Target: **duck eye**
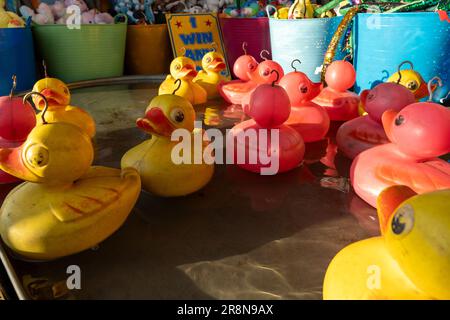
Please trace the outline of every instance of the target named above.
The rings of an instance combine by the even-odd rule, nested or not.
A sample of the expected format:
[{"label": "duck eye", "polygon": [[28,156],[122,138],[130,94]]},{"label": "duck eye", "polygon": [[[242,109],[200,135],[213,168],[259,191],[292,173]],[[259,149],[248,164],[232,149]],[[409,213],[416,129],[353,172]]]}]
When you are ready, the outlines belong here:
[{"label": "duck eye", "polygon": [[35,144],[28,147],[25,154],[25,158],[28,164],[33,167],[37,168],[38,167],[42,167],[48,164],[49,158],[49,154],[48,150],[44,147],[40,145]]},{"label": "duck eye", "polygon": [[176,108],[171,111],[171,115],[170,116],[172,120],[178,123],[184,122],[183,121],[185,117],[184,113],[180,108]]},{"label": "duck eye", "polygon": [[65,95],[69,94],[69,91],[67,87],[63,87],[63,90],[64,94],[67,94]]},{"label": "duck eye", "polygon": [[411,81],[407,83],[407,88],[410,90],[416,90],[418,87],[418,85],[416,81]]},{"label": "duck eye", "polygon": [[206,63],[210,63],[212,61],[211,57],[207,57],[206,59]]},{"label": "duck eye", "polygon": [[374,93],[370,93],[369,95],[368,93],[367,100],[369,101],[373,100],[375,98],[375,94]]},{"label": "duck eye", "polygon": [[181,65],[180,64],[176,64],[174,67],[175,70],[180,70],[181,69]]},{"label": "duck eye", "polygon": [[255,65],[253,63],[249,63],[248,68],[251,70],[255,69]]},{"label": "duck eye", "polygon": [[300,87],[300,92],[305,94],[306,92],[307,94],[308,89],[306,85],[305,87],[304,85]]},{"label": "duck eye", "polygon": [[414,210],[411,205],[407,204],[405,204],[405,205],[398,209],[395,215],[392,220],[391,225],[392,230],[394,234],[399,235],[404,235],[409,233],[412,229],[414,225]]},{"label": "duck eye", "polygon": [[395,124],[396,126],[400,126],[404,121],[404,117],[401,115],[399,115],[395,120]]},{"label": "duck eye", "polygon": [[268,76],[270,74],[270,70],[269,69],[265,69],[263,73],[263,76]]}]

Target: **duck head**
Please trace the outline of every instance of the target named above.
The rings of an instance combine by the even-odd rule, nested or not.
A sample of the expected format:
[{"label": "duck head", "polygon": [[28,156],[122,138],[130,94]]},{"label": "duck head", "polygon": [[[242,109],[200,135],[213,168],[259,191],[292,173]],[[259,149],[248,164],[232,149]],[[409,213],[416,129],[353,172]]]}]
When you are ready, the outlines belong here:
[{"label": "duck head", "polygon": [[[33,92],[37,92],[42,94],[47,100],[49,106],[66,106],[70,104],[71,97],[70,92],[66,84],[62,81],[58,79],[54,78],[50,78],[46,77],[36,82],[32,90]],[[33,95],[33,101],[36,107],[40,110],[44,109],[45,103],[42,97],[38,95]]]},{"label": "duck head", "polygon": [[322,83],[315,83],[310,80],[303,72],[296,71],[287,74],[280,80],[280,84],[285,90],[289,96],[292,105],[299,105],[306,102],[310,101],[316,97],[320,92],[323,88]]},{"label": "duck head", "polygon": [[450,268],[450,201],[450,189],[442,190],[420,195],[416,195],[410,188],[403,186],[392,186],[381,192],[377,200],[382,233],[389,252],[412,282],[420,289],[431,294],[438,299],[450,299],[449,287],[450,283],[450,276],[448,272]]},{"label": "duck head", "polygon": [[[259,84],[270,84],[275,81],[278,83],[280,79],[284,76],[284,71],[280,64],[272,60],[265,60],[260,63],[255,71],[251,75],[251,80]],[[273,70],[277,71],[278,75],[272,72]]]},{"label": "duck head", "polygon": [[191,59],[183,56],[184,57],[178,57],[174,59],[171,63],[170,68],[170,72],[173,78],[176,79],[181,79],[192,80],[197,74],[195,62]]},{"label": "duck head", "polygon": [[382,120],[383,126],[387,136],[391,142],[395,143],[401,152],[419,160],[424,160],[440,156],[450,152],[450,110],[438,104],[429,102],[422,102],[420,103],[414,103],[407,106],[400,111],[388,110],[383,113]]},{"label": "duck head", "polygon": [[412,92],[400,84],[392,83],[382,83],[369,90],[361,91],[360,100],[363,105],[364,109],[369,115],[371,119],[381,124],[382,115],[386,110],[391,109],[398,112],[406,106],[415,102],[415,98]]},{"label": "duck head", "polygon": [[218,73],[225,69],[226,65],[225,66],[224,57],[219,53],[214,51],[212,52],[207,52],[202,59],[202,67],[205,71]]},{"label": "duck head", "polygon": [[76,126],[66,123],[51,123],[36,127],[31,131],[23,145],[16,148],[4,148],[0,149],[0,169],[20,179],[32,182],[54,184],[61,184],[70,183],[76,180],[84,174],[89,168],[93,160],[93,148],[89,137]]},{"label": "duck head", "polygon": [[257,69],[258,63],[254,57],[250,55],[245,54],[241,56],[235,61],[235,62],[233,66],[233,71],[236,76],[240,79],[244,81],[248,81],[252,78],[252,73]]},{"label": "duck head", "polygon": [[195,112],[193,106],[189,101],[181,97],[171,94],[166,94],[155,97],[150,103],[146,110],[144,118],[137,119],[136,123],[138,127],[148,133],[166,137],[170,137],[173,131],[177,129],[185,129],[190,132],[194,130]]},{"label": "duck head", "polygon": [[92,144],[89,136],[76,126],[68,123],[47,123],[45,120],[45,113],[48,107],[47,101],[45,97],[38,93],[30,93],[25,96],[24,101],[31,95],[40,95],[45,103],[41,116],[43,120],[43,125],[37,126],[29,133],[27,138],[21,146],[14,148],[0,148],[0,169],[20,179],[32,182],[41,183],[46,183],[52,185],[66,184],[71,183],[81,177],[88,170],[92,163],[94,153]]},{"label": "duck head", "polygon": [[[414,94],[416,100],[419,100],[429,95],[428,91],[427,84],[421,75],[416,71],[412,69],[405,69],[407,70],[402,70],[395,73],[389,77],[387,81],[401,84],[409,90]],[[432,85],[432,90],[436,90],[436,85]],[[399,80],[400,77],[400,82]]]}]

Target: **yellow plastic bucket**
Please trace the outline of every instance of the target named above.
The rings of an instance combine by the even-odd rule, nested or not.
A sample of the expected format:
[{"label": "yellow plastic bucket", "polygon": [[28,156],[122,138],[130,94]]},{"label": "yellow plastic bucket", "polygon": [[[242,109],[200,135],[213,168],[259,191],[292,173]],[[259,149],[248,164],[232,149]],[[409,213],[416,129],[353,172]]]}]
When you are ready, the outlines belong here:
[{"label": "yellow plastic bucket", "polygon": [[166,24],[156,24],[154,25],[129,25],[127,31],[127,37],[125,63],[125,73],[130,74],[145,75],[164,74],[169,72],[169,67],[173,56],[171,48],[167,26]]}]

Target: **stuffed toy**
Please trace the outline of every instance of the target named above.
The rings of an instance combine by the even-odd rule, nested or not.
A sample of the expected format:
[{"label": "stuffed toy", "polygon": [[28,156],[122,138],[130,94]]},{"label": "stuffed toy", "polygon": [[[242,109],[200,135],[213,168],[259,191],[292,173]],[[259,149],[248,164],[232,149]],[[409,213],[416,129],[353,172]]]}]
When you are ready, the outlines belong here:
[{"label": "stuffed toy", "polygon": [[13,12],[7,11],[4,9],[5,5],[5,0],[0,0],[0,28],[9,28],[24,27],[25,23],[23,19],[21,19],[18,15]]},{"label": "stuffed toy", "polygon": [[22,16],[26,19],[30,18],[31,16],[33,22],[37,24],[52,24],[55,22],[53,14],[51,9],[50,6],[45,3],[40,3],[37,9],[36,8],[36,13],[30,8],[26,6],[20,6],[19,10]]}]

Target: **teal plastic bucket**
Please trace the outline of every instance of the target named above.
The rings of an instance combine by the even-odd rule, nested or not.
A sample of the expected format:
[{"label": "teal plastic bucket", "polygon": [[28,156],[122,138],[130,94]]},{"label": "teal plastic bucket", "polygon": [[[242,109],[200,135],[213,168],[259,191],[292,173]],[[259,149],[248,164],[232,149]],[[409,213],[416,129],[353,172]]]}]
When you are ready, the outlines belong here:
[{"label": "teal plastic bucket", "polygon": [[[307,74],[312,81],[320,82],[320,67],[323,62],[325,53],[328,47],[329,43],[343,17],[333,17],[331,18],[297,19],[279,19],[269,18],[270,38],[272,53],[272,59],[280,63],[286,73],[292,71],[291,62],[295,59],[301,60],[301,66],[297,69]],[[336,52],[335,59],[341,59],[345,56],[342,50],[343,46],[341,41]]]},{"label": "teal plastic bucket", "polygon": [[31,89],[36,81],[36,75],[35,60],[32,33],[29,25],[24,28],[0,28],[0,61],[2,61],[0,69],[0,97],[9,94],[12,86],[12,76],[16,74],[17,80],[16,92],[25,91]]},{"label": "teal plastic bucket", "polygon": [[396,72],[399,64],[406,60],[411,61],[414,66],[414,70],[418,71],[426,81],[436,76],[440,77],[445,85],[450,83],[450,22],[440,19],[437,12],[415,12],[413,13],[374,14],[358,14],[354,28],[354,63],[357,73],[355,90],[359,92],[372,87],[381,82],[385,82],[389,76]]}]

